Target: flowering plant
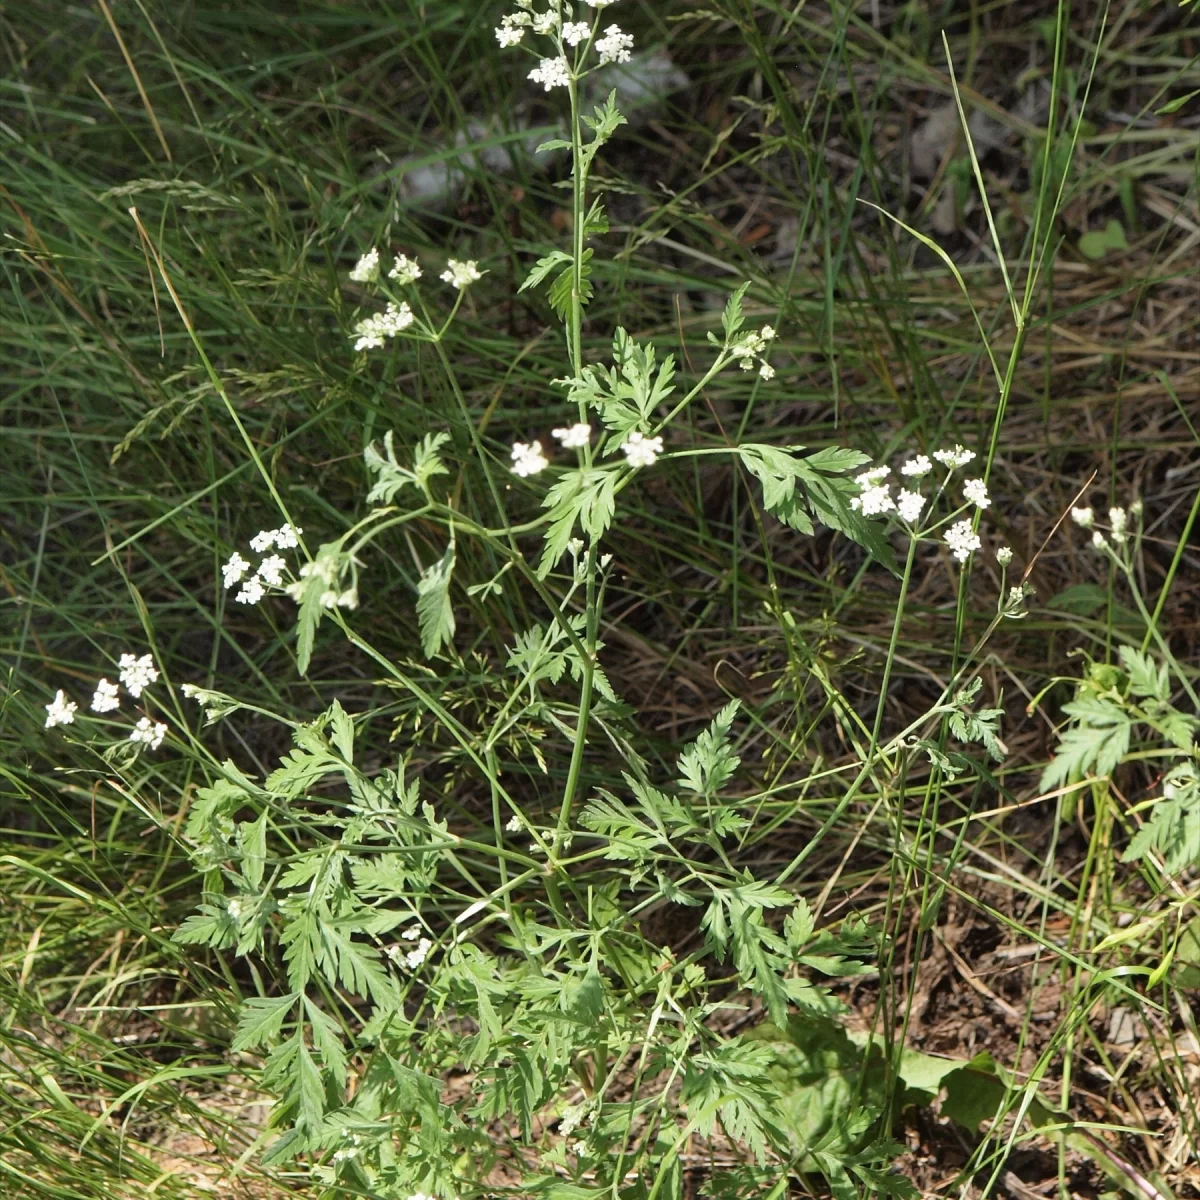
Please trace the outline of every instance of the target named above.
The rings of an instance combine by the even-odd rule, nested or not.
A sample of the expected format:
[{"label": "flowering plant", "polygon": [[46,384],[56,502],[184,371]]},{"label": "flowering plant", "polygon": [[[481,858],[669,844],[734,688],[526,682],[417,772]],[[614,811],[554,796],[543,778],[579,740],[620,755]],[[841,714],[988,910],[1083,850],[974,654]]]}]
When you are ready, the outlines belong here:
[{"label": "flowering plant", "polygon": [[[982,477],[962,483],[963,504],[936,515],[974,454],[960,446],[907,460],[899,493],[860,450],[757,443],[695,447],[677,436],[681,418],[716,377],[734,366],[768,386],[775,380],[776,325],[748,323],[745,284],[730,294],[699,371],[684,385],[673,356],[617,327],[606,362],[586,360],[585,311],[602,280],[594,252],[608,227],[603,194],[592,186],[594,160],[624,123],[614,95],[584,114],[578,84],[594,68],[629,58],[634,40],[605,14],[616,0],[554,1],[541,12],[525,0],[494,31],[499,44],[535,54],[528,80],[568,99],[570,140],[546,146],[571,152],[571,242],[532,263],[520,291],[541,291],[565,333],[551,446],[521,430],[498,452],[473,418],[444,346],[447,332],[485,273],[476,260],[449,258],[440,272],[405,253],[367,249],[347,275],[371,309],[348,332],[359,370],[370,371],[374,354],[405,338],[432,347],[458,406],[451,425],[400,448],[392,431],[365,446],[366,514],[333,540],[312,544],[286,514],[225,558],[220,591],[238,606],[285,603],[295,617],[297,669],[309,673],[322,624],[333,624],[415,718],[396,727],[407,749],[384,768],[361,748],[369,718],[334,700],[309,720],[257,709],[288,728],[294,746],[264,778],[211,759],[182,829],[205,890],[176,939],[273,966],[240,1006],[232,1049],[264,1053],[263,1084],[277,1095],[269,1162],[310,1156],[318,1180],[381,1197],[485,1195],[499,1140],[523,1190],[540,1195],[568,1179],[575,1195],[679,1196],[691,1138],[725,1139],[739,1147],[732,1185],[757,1186],[769,1164],[821,1169],[844,1191],[855,1179],[878,1192],[906,1191],[884,1168],[893,1150],[884,1128],[866,1136],[888,1105],[864,1096],[862,1114],[838,1113],[818,1140],[789,1124],[767,1039],[724,1035],[717,1019],[753,999],[782,1038],[796,1012],[828,1022],[842,1010],[828,980],[856,972],[876,947],[861,921],[826,927],[795,884],[808,850],[767,879],[750,869],[764,832],[752,815],[772,800],[773,784],[740,785],[742,706],[732,699],[674,759],[672,779],[650,762],[651,737],[605,673],[605,601],[615,568],[607,543],[625,497],[665,460],[727,459],[756,482],[761,509],[800,536],[835,530],[906,581],[918,546],[938,540],[959,565],[983,547],[977,520],[991,502]],[[950,776],[971,759],[928,736],[933,724],[999,758],[998,709],[978,709],[964,666],[923,719],[885,739],[881,703],[852,769],[831,772],[831,822],[864,794],[876,774],[924,757]],[[400,538],[412,549],[415,621],[425,662],[394,662],[354,628],[372,557]],[[458,623],[464,600],[498,600],[515,580],[523,597],[502,658],[479,656],[480,712],[467,720],[430,662],[462,658]],[[127,695],[156,705],[154,658],[123,654],[117,684],[99,679],[91,710],[106,715]],[[468,514],[451,482],[466,462],[487,481],[496,523]],[[124,755],[161,751],[169,725],[144,712],[119,744]],[[191,682],[180,689],[213,722],[251,706]],[[647,928],[664,909],[697,912],[692,935],[677,948]],[[47,707],[47,727],[74,724],[78,705],[61,691]],[[435,732],[443,777],[414,765]],[[449,1069],[470,1077],[466,1096],[449,1098],[442,1082]],[[462,580],[468,545],[491,575]],[[505,494],[534,509],[526,522],[509,517]],[[469,800],[484,817],[464,826],[453,811]],[[415,531],[437,546],[422,562]],[[895,539],[908,544],[905,568],[896,564]]]}]

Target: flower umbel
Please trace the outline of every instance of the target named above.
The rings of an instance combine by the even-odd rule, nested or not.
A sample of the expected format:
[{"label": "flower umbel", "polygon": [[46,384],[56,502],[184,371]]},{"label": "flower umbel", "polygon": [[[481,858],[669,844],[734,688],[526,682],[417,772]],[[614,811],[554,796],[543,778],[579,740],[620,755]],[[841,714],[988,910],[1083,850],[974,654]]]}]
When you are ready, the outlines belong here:
[{"label": "flower umbel", "polygon": [[903,476],[914,478],[920,478],[928,474],[934,467],[928,455],[920,454],[906,462],[900,469]]},{"label": "flower umbel", "polygon": [[633,37],[623,32],[616,24],[611,24],[604,32],[604,36],[595,42],[595,48],[600,56],[600,64],[605,65],[613,62],[626,63],[630,61],[633,44]]},{"label": "flower umbel", "polygon": [[93,711],[100,713],[111,711],[120,707],[119,686],[102,677],[98,683],[90,706]]},{"label": "flower umbel", "polygon": [[963,519],[950,526],[946,531],[944,537],[953,557],[960,562],[965,562],[972,552],[979,549],[982,544],[980,537],[973,529],[970,520]]},{"label": "flower umbel", "polygon": [[529,72],[528,77],[533,82],[542,84],[546,93],[557,87],[565,87],[569,85],[570,79],[570,69],[565,57],[559,56],[555,58],[544,58],[540,61],[539,65]]},{"label": "flower umbel", "polygon": [[974,452],[966,449],[957,443],[952,450],[942,450],[934,452],[933,456],[934,460],[952,470],[966,465],[975,458]]},{"label": "flower umbel", "polygon": [[536,440],[529,444],[515,443],[511,449],[512,467],[512,472],[520,477],[528,477],[538,473],[550,464],[543,452],[540,441]]},{"label": "flower umbel", "polygon": [[69,700],[61,689],[56,694],[52,702],[44,706],[47,714],[44,728],[49,729],[59,725],[70,724],[74,722],[78,706],[75,702]]},{"label": "flower umbel", "polygon": [[388,271],[388,277],[397,281],[402,285],[410,285],[422,276],[422,270],[417,260],[408,258],[406,255],[400,254],[395,256],[393,267]]},{"label": "flower umbel", "polygon": [[154,722],[149,717],[142,717],[129,736],[129,742],[136,744],[144,744],[151,750],[156,750],[160,746],[167,731],[166,724]]},{"label": "flower umbel", "polygon": [[465,261],[450,259],[447,264],[447,268],[439,277],[445,282],[460,290],[465,288],[482,277],[475,261],[471,260]]},{"label": "flower umbel", "polygon": [[368,283],[377,281],[379,277],[379,268],[380,260],[378,250],[373,248],[360,258],[350,273],[349,277],[353,282]]},{"label": "flower umbel", "polygon": [[926,502],[924,497],[918,492],[903,489],[898,493],[897,506],[900,518],[908,524],[913,525],[918,521]]},{"label": "flower umbel", "polygon": [[991,502],[985,483],[982,479],[971,479],[964,482],[963,489],[964,495],[968,501],[974,504],[980,509],[985,509],[990,506]]},{"label": "flower umbel", "polygon": [[[241,581],[250,570],[250,563],[236,551],[222,567],[223,584],[226,591],[236,583]],[[250,545],[254,546],[254,541],[263,538],[265,534],[259,533]]]},{"label": "flower umbel", "polygon": [[591,428],[589,424],[580,422],[567,427],[552,429],[552,435],[565,449],[577,449],[586,446],[590,439]]},{"label": "flower umbel", "polygon": [[639,468],[652,466],[663,451],[663,440],[661,436],[648,438],[640,432],[634,430],[621,446],[630,467]]},{"label": "flower umbel", "polygon": [[158,680],[159,674],[153,664],[153,658],[149,653],[138,658],[131,654],[122,654],[119,660],[119,680],[133,697],[138,698],[146,686]]}]

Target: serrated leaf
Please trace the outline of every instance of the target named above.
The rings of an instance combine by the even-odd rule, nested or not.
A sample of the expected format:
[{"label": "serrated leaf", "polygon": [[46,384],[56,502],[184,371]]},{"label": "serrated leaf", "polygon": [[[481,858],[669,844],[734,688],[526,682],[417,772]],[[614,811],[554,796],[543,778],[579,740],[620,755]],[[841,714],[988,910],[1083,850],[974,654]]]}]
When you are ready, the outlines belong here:
[{"label": "serrated leaf", "polygon": [[277,997],[252,996],[244,999],[239,1009],[236,1031],[230,1048],[236,1052],[258,1048],[268,1043],[280,1032],[283,1023],[299,998],[299,993],[292,993]]},{"label": "serrated leaf", "polygon": [[172,941],[181,944],[202,944],[217,949],[226,949],[235,945],[237,934],[236,924],[226,909],[207,904],[201,904],[197,913],[188,916],[172,936]]},{"label": "serrated leaf", "polygon": [[266,855],[266,841],[268,814],[265,812],[253,822],[241,822],[237,828],[237,840],[241,856],[240,868],[243,876],[252,890],[257,891],[261,888],[264,874]]},{"label": "serrated leaf", "polygon": [[1127,645],[1119,646],[1118,653],[1121,664],[1129,676],[1130,687],[1134,695],[1146,699],[1156,699],[1164,703],[1168,702],[1170,697],[1170,688],[1168,668],[1166,664],[1158,664],[1148,655]]},{"label": "serrated leaf", "polygon": [[563,149],[568,151],[572,149],[572,143],[560,138],[556,138],[547,141],[537,146],[535,153],[541,153],[550,151]]},{"label": "serrated leaf", "polygon": [[723,707],[707,728],[679,757],[677,767],[680,773],[679,784],[706,798],[715,796],[736,770],[741,760],[729,747],[729,736],[733,721],[740,707],[739,700],[733,700]]},{"label": "serrated leaf", "polygon": [[330,739],[340,755],[348,763],[353,763],[354,749],[354,725],[352,719],[341,706],[339,701],[335,698],[329,712]]},{"label": "serrated leaf", "polygon": [[722,325],[727,344],[733,341],[735,337],[743,327],[745,322],[742,305],[743,300],[751,284],[747,282],[736,288],[727,301],[722,316]]},{"label": "serrated leaf", "polygon": [[520,292],[540,285],[554,268],[560,264],[572,262],[570,256],[561,250],[554,250],[549,254],[537,260],[518,290]]},{"label": "serrated leaf", "polygon": [[304,996],[304,1009],[311,1028],[314,1046],[320,1055],[323,1065],[338,1088],[344,1088],[348,1077],[346,1053],[342,1040],[340,1027],[335,1019],[318,1007],[310,997]]},{"label": "serrated leaf", "polygon": [[1128,751],[1132,726],[1131,718],[1120,708],[1101,697],[1084,696],[1063,706],[1073,721],[1062,734],[1053,758],[1043,772],[1040,783],[1041,790],[1046,791],[1066,783],[1080,780],[1088,775],[1109,776]]},{"label": "serrated leaf", "polygon": [[418,583],[417,613],[423,651],[427,657],[432,657],[454,637],[456,625],[450,591],[455,559],[455,549],[452,543],[441,558],[425,570]]}]

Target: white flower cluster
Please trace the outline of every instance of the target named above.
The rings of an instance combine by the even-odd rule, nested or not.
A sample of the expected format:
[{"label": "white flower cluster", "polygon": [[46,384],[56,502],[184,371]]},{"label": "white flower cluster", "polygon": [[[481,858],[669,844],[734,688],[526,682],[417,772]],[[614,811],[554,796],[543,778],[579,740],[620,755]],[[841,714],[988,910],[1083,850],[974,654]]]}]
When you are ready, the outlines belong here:
[{"label": "white flower cluster", "polygon": [[415,316],[408,302],[397,303],[389,301],[384,312],[373,314],[357,322],[351,335],[355,338],[354,350],[359,351],[383,347],[387,339],[397,335],[414,323]]},{"label": "white flower cluster", "polygon": [[770,343],[775,339],[776,331],[771,325],[765,325],[757,332],[749,332],[730,348],[733,357],[738,360],[742,370],[749,371],[755,368],[757,360],[759,376],[768,381],[774,377],[775,371],[766,359],[765,354]]},{"label": "white flower cluster", "polygon": [[591,433],[590,424],[581,422],[568,427],[552,429],[552,435],[566,449],[579,449],[588,445]]},{"label": "white flower cluster", "polygon": [[440,276],[442,281],[452,285],[455,289],[462,290],[483,277],[474,260],[462,261],[454,259],[448,259],[447,268]]},{"label": "white flower cluster", "polygon": [[280,554],[264,554],[271,549],[293,549],[299,546],[299,537],[303,531],[289,524],[274,530],[259,531],[248,543],[252,551],[265,555],[251,574],[251,564],[236,550],[221,568],[224,588],[228,590],[238,583],[243,584],[234,599],[241,604],[256,604],[263,598],[268,587],[284,588],[284,572],[287,568],[287,562]]},{"label": "white flower cluster", "polygon": [[380,257],[377,249],[371,248],[368,252],[362,255],[350,273],[349,277],[353,282],[364,283],[372,283],[379,279]]},{"label": "white flower cluster", "polygon": [[[502,16],[500,25],[493,30],[501,48],[512,47],[523,41],[526,32],[554,38],[557,43],[558,54],[540,57],[537,64],[528,74],[528,78],[548,92],[558,87],[568,87],[575,76],[564,49],[577,50],[592,40],[601,65],[630,63],[635,39],[615,24],[608,25],[600,36],[596,36],[592,27],[587,20],[563,20],[561,4],[555,1],[550,9],[541,13],[534,13],[532,0],[518,0],[518,11]],[[603,10],[617,0],[583,0],[593,10]]]},{"label": "white flower cluster", "polygon": [[402,946],[392,945],[384,951],[390,960],[398,965],[402,965],[409,970],[415,970],[423,964],[434,944],[429,938],[422,936],[420,926],[413,925],[403,931],[401,936],[405,941],[417,943],[407,951]]},{"label": "white flower cluster", "polygon": [[[1130,518],[1140,519],[1143,509],[1141,500],[1136,500],[1127,507],[1113,506],[1108,511],[1109,535],[1114,545],[1123,546],[1128,541]],[[1070,514],[1074,523],[1084,529],[1093,529],[1096,517],[1093,509],[1089,507],[1073,507]],[[1099,529],[1094,529],[1092,536],[1092,541],[1095,548],[1102,552],[1109,549],[1109,541]]]},{"label": "white flower cluster", "polygon": [[[354,325],[351,334],[356,351],[382,348],[388,339],[403,333],[416,323],[417,318],[408,302],[388,301],[385,311],[364,317]],[[482,274],[476,262],[450,259],[440,278],[460,291],[481,278]],[[424,275],[419,261],[404,254],[397,254],[386,277],[405,287],[413,285]],[[380,277],[380,256],[377,248],[372,248],[358,260],[349,277],[352,281],[363,283],[376,283]]]},{"label": "white flower cluster", "polygon": [[522,478],[533,476],[549,466],[549,461],[544,454],[540,441],[536,440],[529,444],[519,443],[514,443],[511,450],[512,468],[513,473]]},{"label": "white flower cluster", "polygon": [[965,562],[972,552],[981,548],[982,543],[980,538],[973,528],[972,523],[969,519],[962,519],[950,526],[945,532],[944,539],[954,558],[960,562]]},{"label": "white flower cluster", "polygon": [[[121,654],[118,664],[119,685],[103,677],[97,683],[90,706],[93,712],[104,713],[120,708],[120,685],[135,699],[141,697],[144,690],[159,679],[159,675],[152,656],[148,654],[139,656],[129,653]],[[46,705],[45,729],[74,723],[79,706],[60,689],[50,704]],[[129,736],[129,741],[135,745],[144,744],[153,750],[158,748],[167,732],[167,726],[142,716]]]},{"label": "white flower cluster", "polygon": [[417,260],[408,258],[405,254],[399,254],[395,256],[393,267],[388,271],[388,277],[397,281],[404,286],[411,285],[422,276],[422,270]]},{"label": "white flower cluster", "polygon": [[144,744],[151,750],[156,750],[160,746],[167,731],[166,725],[161,723],[152,721],[149,717],[142,717],[137,723],[134,729],[129,736],[129,741],[135,744]]},{"label": "white flower cluster", "polygon": [[[620,447],[625,455],[627,464],[634,468],[652,467],[663,451],[664,445],[662,436],[648,437],[639,431],[632,431]],[[537,474],[548,467],[550,463],[544,452],[540,440],[529,443],[514,443],[511,448],[511,470],[519,477],[526,478]],[[582,448],[588,444],[592,428],[586,423],[580,422],[573,425],[552,430],[552,436],[566,448]]]},{"label": "white flower cluster", "polygon": [[663,450],[663,440],[662,436],[648,437],[637,431],[630,433],[621,447],[629,466],[635,468],[652,467]]},{"label": "white flower cluster", "polygon": [[623,32],[615,23],[607,27],[602,38],[596,40],[595,47],[600,56],[600,66],[615,62],[626,63],[630,61],[633,44],[633,36]]},{"label": "white flower cluster", "polygon": [[[947,469],[948,476],[974,459],[974,453],[957,444],[950,450],[935,451],[931,457],[923,454],[913,456],[900,466],[900,472],[909,486],[900,488],[894,496],[887,480],[891,472],[889,467],[876,467],[859,474],[854,481],[861,491],[850,500],[850,508],[868,517],[882,516],[895,512],[908,527],[916,527],[926,507],[927,499],[917,488],[921,480],[933,471],[935,461]],[[943,536],[952,556],[962,563],[983,544],[970,519],[962,519],[951,525]],[[981,511],[991,506],[991,499],[983,478],[964,480],[962,490],[965,501]]]}]

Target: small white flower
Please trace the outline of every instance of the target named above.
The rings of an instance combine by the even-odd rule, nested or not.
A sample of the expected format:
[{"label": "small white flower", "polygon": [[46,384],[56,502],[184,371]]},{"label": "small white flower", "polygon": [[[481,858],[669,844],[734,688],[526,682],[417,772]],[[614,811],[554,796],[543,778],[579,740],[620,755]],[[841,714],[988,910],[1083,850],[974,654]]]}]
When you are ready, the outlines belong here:
[{"label": "small white flower", "polygon": [[1092,528],[1094,524],[1094,510],[1089,506],[1084,507],[1072,507],[1070,514],[1072,521],[1084,529]]},{"label": "small white flower", "polygon": [[49,729],[59,725],[73,724],[78,707],[76,703],[68,700],[64,691],[59,689],[52,702],[44,706],[47,713],[44,728]]},{"label": "small white flower", "polygon": [[338,605],[339,593],[333,590],[327,590],[322,592],[319,598],[319,602],[322,607],[326,609],[333,609]]},{"label": "small white flower", "polygon": [[944,536],[945,541],[955,559],[960,562],[965,562],[972,552],[979,549],[982,543],[978,534],[974,531],[970,520],[963,519],[948,528]]},{"label": "small white flower", "polygon": [[895,510],[896,506],[887,485],[867,487],[856,499],[858,503],[855,507],[865,516],[876,516]]},{"label": "small white flower", "polygon": [[131,654],[122,654],[119,660],[119,680],[133,697],[138,698],[146,686],[156,681],[159,675],[153,664],[152,656],[148,654],[138,657]]},{"label": "small white flower", "polygon": [[440,276],[441,280],[461,290],[483,277],[474,260],[462,261],[450,259],[447,264],[447,268]]},{"label": "small white flower", "polygon": [[522,831],[523,823],[519,815],[513,814],[503,828],[507,831],[515,833]]},{"label": "small white flower", "polygon": [[250,605],[257,604],[265,594],[265,589],[262,582],[258,576],[254,576],[244,582],[241,588],[234,598],[237,603]]},{"label": "small white flower", "polygon": [[879,486],[890,474],[890,469],[885,466],[880,466],[861,473],[855,477],[854,482],[862,489],[866,489]]},{"label": "small white flower", "polygon": [[759,375],[765,382],[773,379],[776,373],[775,369],[768,363],[763,361],[759,368]]},{"label": "small white flower", "polygon": [[990,506],[991,502],[985,483],[982,479],[971,479],[964,482],[963,489],[964,495],[968,501],[974,504],[980,509],[985,509]]},{"label": "small white flower", "polygon": [[911,525],[917,524],[926,502],[924,496],[917,492],[903,489],[898,493],[897,504],[898,511],[902,520]]},{"label": "small white flower", "polygon": [[775,328],[769,325],[764,325],[759,332],[759,336],[763,342],[768,342],[774,340],[776,333]]},{"label": "small white flower", "polygon": [[[520,42],[524,35],[524,29],[519,26],[511,24],[503,24],[494,30],[497,41],[502,48],[508,48]],[[509,21],[512,17],[504,17],[504,21]]]},{"label": "small white flower", "polygon": [[226,905],[226,910],[228,914],[235,922],[241,920],[244,911],[242,902],[239,898],[235,897],[229,900]]},{"label": "small white flower", "polygon": [[1128,516],[1125,509],[1120,507],[1114,507],[1109,510],[1109,519],[1113,541],[1119,544],[1124,543],[1126,539],[1127,524]]},{"label": "small white flower", "polygon": [[1025,597],[1025,590],[1023,585],[1015,585],[1010,587],[1006,604],[1006,609],[1010,614],[1020,609],[1023,604]]},{"label": "small white flower", "polygon": [[996,550],[996,557],[997,561],[1002,567],[1006,567],[1011,564],[1014,555],[1013,551],[1010,547],[1004,546]]},{"label": "small white flower", "polygon": [[304,531],[300,528],[289,524],[283,526],[274,532],[275,545],[280,549],[293,549],[299,546],[299,538]]},{"label": "small white flower", "polygon": [[403,302],[397,306],[394,302],[389,302],[381,319],[382,327],[386,333],[393,336],[412,325],[415,319],[412,309],[407,302]]},{"label": "small white flower", "polygon": [[135,744],[144,744],[151,750],[156,750],[160,746],[167,731],[167,726],[161,723],[153,722],[149,717],[142,717],[129,736],[129,741]]},{"label": "small white flower", "polygon": [[239,552],[235,551],[230,558],[221,568],[222,572],[224,588],[227,590],[242,579],[250,571],[250,563],[241,556]]},{"label": "small white flower", "polygon": [[275,545],[276,531],[264,531],[259,532],[251,538],[249,544],[251,549],[257,553],[262,553],[271,548]]},{"label": "small white flower", "polygon": [[621,447],[630,466],[636,468],[653,466],[663,449],[663,440],[661,436],[648,438],[642,433],[634,431],[628,437]]},{"label": "small white flower", "polygon": [[[765,343],[759,333],[749,332],[730,348],[730,352],[734,358],[742,360],[751,359],[761,353],[765,348]],[[743,369],[749,369],[749,365],[743,360]]]},{"label": "small white flower", "polygon": [[600,56],[600,64],[604,65],[613,62],[626,63],[630,61],[634,40],[632,36],[622,32],[617,24],[612,24],[604,31],[604,36],[595,42],[595,48]]},{"label": "small white flower", "polygon": [[111,711],[120,707],[119,686],[102,677],[97,684],[90,706],[93,711],[100,713]]},{"label": "small white flower", "polygon": [[539,65],[529,72],[528,79],[536,83],[542,84],[546,93],[557,87],[569,86],[570,78],[570,68],[564,56],[553,58],[542,58]]},{"label": "small white flower", "polygon": [[[388,946],[384,952],[389,959],[398,965],[402,965],[411,970],[418,968],[425,960],[433,944],[431,940],[422,936],[411,950],[407,951],[400,945]],[[406,941],[414,941],[421,933],[419,926],[412,926],[401,935]]]},{"label": "small white flower", "polygon": [[273,554],[263,559],[257,570],[257,577],[265,584],[276,587],[281,587],[283,582],[282,573],[286,566],[286,560],[278,554]]},{"label": "small white flower", "polygon": [[601,10],[616,2],[616,0],[584,0],[590,7]]},{"label": "small white flower", "polygon": [[378,328],[376,319],[372,317],[359,322],[354,331],[355,340],[354,347],[355,351],[359,351],[382,348],[384,344],[384,336]]},{"label": "small white flower", "polygon": [[574,47],[589,37],[589,25],[585,22],[568,22],[563,25],[561,36],[563,40],[567,45]]},{"label": "small white flower", "polygon": [[567,427],[552,429],[552,436],[562,444],[565,449],[581,448],[587,445],[590,439],[591,428],[589,424],[580,422]]},{"label": "small white flower", "polygon": [[422,937],[415,947],[405,955],[404,961],[409,970],[415,970],[423,964],[433,944],[430,939]]},{"label": "small white flower", "polygon": [[901,475],[912,478],[920,478],[928,474],[932,469],[932,462],[928,456],[920,454],[906,462],[901,468]]},{"label": "small white flower", "polygon": [[1099,551],[1103,551],[1108,548],[1108,544],[1107,540],[1099,530],[1094,530],[1092,537],[1092,541],[1093,547]]},{"label": "small white flower", "polygon": [[375,282],[379,276],[379,252],[373,247],[358,260],[349,277],[353,282],[364,283]]},{"label": "small white flower", "polygon": [[336,603],[337,607],[352,609],[358,608],[359,598],[357,587],[351,587],[338,595]]},{"label": "small white flower", "polygon": [[974,452],[967,450],[957,443],[951,451],[942,450],[934,452],[933,457],[936,461],[952,470],[966,465],[975,458]]},{"label": "small white flower", "polygon": [[540,441],[534,441],[530,444],[516,443],[511,448],[512,472],[520,477],[528,477],[538,473],[549,465],[549,461],[543,453]]},{"label": "small white flower", "polygon": [[422,270],[418,262],[402,254],[397,254],[395,258],[393,267],[388,271],[388,277],[397,281],[402,285],[410,285],[422,276]]}]

